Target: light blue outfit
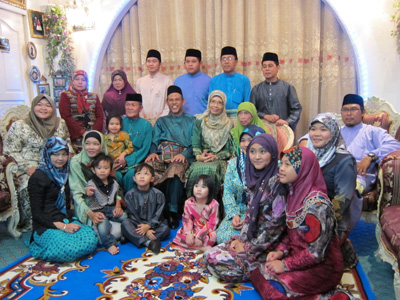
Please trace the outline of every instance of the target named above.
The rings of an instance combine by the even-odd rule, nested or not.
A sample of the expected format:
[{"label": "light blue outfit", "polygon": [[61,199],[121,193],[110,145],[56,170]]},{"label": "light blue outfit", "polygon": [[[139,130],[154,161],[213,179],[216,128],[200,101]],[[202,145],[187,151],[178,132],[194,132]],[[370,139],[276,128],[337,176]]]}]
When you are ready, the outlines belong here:
[{"label": "light blue outfit", "polygon": [[128,172],[124,174],[118,171],[116,173],[116,179],[119,184],[123,189],[125,193],[132,189],[135,185],[133,179],[135,169],[133,167],[138,164],[142,162],[147,156],[151,145],[152,139],[152,126],[150,122],[146,120],[141,118],[134,119],[127,117],[124,117],[122,122],[123,130],[129,134],[131,140],[134,147],[134,152],[131,154],[126,156],[125,159],[129,168]]},{"label": "light blue outfit", "polygon": [[206,110],[207,106],[208,96],[209,90],[209,86],[211,79],[211,77],[201,72],[197,73],[199,74],[191,75],[187,73],[180,76],[176,78],[174,84],[182,89],[184,100],[185,98],[185,103],[183,107],[183,112],[189,114],[193,115],[202,113]]},{"label": "light blue outfit", "polygon": [[231,75],[227,75],[224,73],[215,76],[211,79],[209,89],[209,93],[215,90],[220,90],[224,92],[227,97],[226,109],[237,109],[240,103],[244,102],[249,101],[251,92],[251,86],[250,81],[248,77],[242,74],[236,72]]}]

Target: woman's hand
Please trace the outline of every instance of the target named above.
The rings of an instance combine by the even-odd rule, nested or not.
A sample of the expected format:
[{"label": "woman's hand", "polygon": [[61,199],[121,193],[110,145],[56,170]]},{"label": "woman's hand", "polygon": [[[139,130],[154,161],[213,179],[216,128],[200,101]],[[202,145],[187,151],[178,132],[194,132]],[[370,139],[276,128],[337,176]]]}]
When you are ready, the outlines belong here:
[{"label": "woman's hand", "polygon": [[234,228],[234,229],[239,230],[243,227],[244,221],[243,219],[242,222],[239,215],[235,215],[232,219],[232,224]]},{"label": "woman's hand", "polygon": [[54,224],[57,228],[58,229],[68,233],[75,233],[80,230],[81,226],[77,224],[73,223],[72,223],[54,222]]},{"label": "woman's hand", "polygon": [[231,242],[230,247],[231,250],[236,252],[237,253],[244,252],[244,245],[245,245],[244,243],[239,241],[240,240],[235,240]]},{"label": "woman's hand", "polygon": [[114,161],[114,167],[113,167],[115,170],[119,170],[124,168],[127,164],[127,163],[125,159],[125,154],[126,156],[125,152],[121,153]]},{"label": "woman's hand", "polygon": [[282,261],[280,260],[275,260],[271,262],[266,262],[264,267],[270,271],[274,272],[276,274],[280,274],[284,272],[285,272],[284,267],[284,265]]},{"label": "woman's hand", "polygon": [[26,174],[30,176],[34,173],[37,168],[38,167],[31,167],[27,169]]},{"label": "woman's hand", "polygon": [[88,214],[88,216],[91,220],[94,225],[97,225],[101,223],[105,218],[104,214],[100,212],[96,212],[90,211]]},{"label": "woman's hand", "polygon": [[266,261],[269,262],[276,260],[279,260],[283,258],[283,252],[278,250],[279,251],[273,251],[269,252],[267,256]]},{"label": "woman's hand", "polygon": [[160,161],[159,156],[155,153],[150,154],[148,157],[147,157],[145,161],[146,163],[154,161]]}]

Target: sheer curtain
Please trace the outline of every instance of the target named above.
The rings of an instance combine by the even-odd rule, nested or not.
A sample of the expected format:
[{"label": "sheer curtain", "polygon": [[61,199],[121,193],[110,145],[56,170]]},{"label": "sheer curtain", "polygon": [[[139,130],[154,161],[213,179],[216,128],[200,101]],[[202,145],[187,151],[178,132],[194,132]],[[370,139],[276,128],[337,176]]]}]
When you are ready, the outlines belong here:
[{"label": "sheer curtain", "polygon": [[126,71],[130,83],[134,86],[137,79],[146,74],[145,60],[148,49],[159,49],[162,56],[162,72],[170,76],[174,79],[185,72],[183,65],[186,48],[196,48],[202,51],[203,62],[202,71],[208,75],[213,76],[222,72],[219,61],[221,47],[229,45],[236,47],[240,59],[236,71],[247,75],[250,79],[252,86],[264,80],[260,66],[263,52],[277,52],[282,65],[278,77],[291,83],[296,88],[303,110],[296,134],[299,137],[307,131],[310,120],[319,112],[339,112],[344,94],[357,92],[355,60],[353,50],[347,35],[340,26],[329,6],[319,0],[265,0],[261,1],[249,0],[140,0],[135,2],[114,33],[102,62],[101,75],[97,86],[99,95],[103,95],[111,83],[110,74],[115,69],[122,69]]}]

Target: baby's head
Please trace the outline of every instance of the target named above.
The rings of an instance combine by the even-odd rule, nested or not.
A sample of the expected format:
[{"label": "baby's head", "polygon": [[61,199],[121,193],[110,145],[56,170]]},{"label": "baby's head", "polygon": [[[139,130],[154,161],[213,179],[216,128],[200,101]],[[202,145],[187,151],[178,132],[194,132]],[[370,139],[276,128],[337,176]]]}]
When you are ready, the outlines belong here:
[{"label": "baby's head", "polygon": [[121,130],[122,126],[122,117],[117,113],[113,112],[109,114],[108,114],[106,118],[106,126],[108,133],[117,134]]},{"label": "baby's head", "polygon": [[210,204],[214,197],[215,188],[215,184],[213,180],[210,176],[203,174],[198,176],[194,183],[192,194],[195,199],[201,197],[207,197],[207,201],[206,204]]},{"label": "baby's head", "polygon": [[102,180],[107,179],[111,172],[113,164],[113,159],[109,156],[103,153],[99,153],[94,159],[92,163],[92,168],[95,174],[98,178]]},{"label": "baby's head", "polygon": [[135,173],[133,179],[140,191],[141,190],[147,190],[154,185],[154,180],[155,172],[153,167],[146,163],[142,163],[138,165],[137,165],[135,169]]}]

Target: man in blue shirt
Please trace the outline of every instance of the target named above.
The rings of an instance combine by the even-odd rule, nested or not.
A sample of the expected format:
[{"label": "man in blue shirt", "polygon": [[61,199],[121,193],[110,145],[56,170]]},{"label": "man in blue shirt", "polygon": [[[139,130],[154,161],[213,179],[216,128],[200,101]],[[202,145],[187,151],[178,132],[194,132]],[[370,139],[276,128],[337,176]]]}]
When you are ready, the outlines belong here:
[{"label": "man in blue shirt", "polygon": [[235,71],[236,66],[238,62],[238,58],[237,53],[235,48],[230,46],[226,46],[221,51],[221,65],[224,72],[218,75],[214,76],[211,80],[209,88],[209,93],[215,90],[221,90],[226,94],[227,98],[226,109],[237,109],[241,102],[249,101],[250,96],[251,92],[251,86],[250,81],[248,77]]},{"label": "man in blue shirt", "polygon": [[187,73],[180,76],[176,78],[174,84],[182,89],[183,95],[184,100],[185,98],[185,103],[183,107],[183,112],[193,115],[202,113],[206,110],[207,106],[208,94],[211,77],[205,74],[200,71],[201,63],[201,52],[196,49],[187,49],[185,56],[184,67]]}]

